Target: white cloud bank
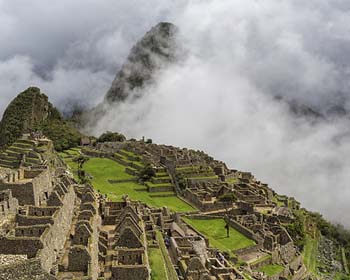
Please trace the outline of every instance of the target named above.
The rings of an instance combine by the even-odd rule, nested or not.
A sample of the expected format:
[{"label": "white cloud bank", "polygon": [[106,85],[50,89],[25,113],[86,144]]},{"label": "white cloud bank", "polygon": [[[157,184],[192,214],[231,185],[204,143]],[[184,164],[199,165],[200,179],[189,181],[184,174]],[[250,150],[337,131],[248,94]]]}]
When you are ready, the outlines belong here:
[{"label": "white cloud bank", "polygon": [[[328,218],[350,225],[347,214],[350,210],[350,158],[349,119],[341,118],[311,122],[288,113],[286,105],[273,99],[275,95],[294,100],[323,112],[332,105],[339,104],[349,110],[349,77],[350,3],[345,0],[328,1],[322,0],[301,1],[247,0],[177,1],[153,1],[144,6],[141,1],[104,1],[73,1],[65,1],[53,7],[38,1],[29,1],[37,4],[30,7],[21,7],[19,13],[15,8],[19,1],[0,1],[0,15],[6,27],[0,23],[2,33],[12,39],[6,44],[0,46],[0,108],[18,92],[33,83],[43,88],[62,109],[67,99],[76,97],[91,105],[102,99],[110,84],[118,67],[123,61],[133,43],[153,25],[162,20],[174,22],[180,29],[180,43],[188,52],[186,59],[160,73],[156,85],[148,89],[144,98],[117,106],[93,129],[96,134],[108,129],[120,131],[131,137],[148,136],[158,142],[201,149],[228,163],[229,167],[251,171],[279,192],[294,196],[310,209],[320,211]],[[77,12],[72,20],[64,5]],[[37,19],[33,20],[28,12],[36,10]],[[43,23],[50,22],[54,28],[49,28]],[[24,17],[24,23],[19,23],[19,17]],[[52,20],[53,11],[59,11]]]}]

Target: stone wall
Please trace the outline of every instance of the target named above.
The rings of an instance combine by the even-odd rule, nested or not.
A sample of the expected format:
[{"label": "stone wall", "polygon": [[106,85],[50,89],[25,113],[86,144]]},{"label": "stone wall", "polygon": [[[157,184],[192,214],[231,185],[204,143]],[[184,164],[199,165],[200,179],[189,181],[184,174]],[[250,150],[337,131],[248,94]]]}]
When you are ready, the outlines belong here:
[{"label": "stone wall", "polygon": [[20,205],[34,205],[35,203],[35,199],[33,193],[34,193],[33,189],[33,185],[30,181],[29,183],[21,184],[4,184],[0,183],[0,191],[9,189],[12,191],[12,195],[16,198],[18,199],[19,206]]},{"label": "stone wall", "polygon": [[259,241],[254,233],[255,232],[253,232],[247,228],[243,226],[237,222],[231,219],[229,221],[229,225],[238,231],[242,234],[255,241],[259,243]]},{"label": "stone wall", "polygon": [[251,254],[249,253],[257,252],[263,248],[262,244],[258,244],[248,247],[240,249],[234,251],[235,254],[239,256],[242,255]]},{"label": "stone wall", "polygon": [[[44,193],[50,194],[52,188],[52,184],[50,172],[47,168],[44,170],[40,170],[24,171],[24,180],[20,180],[16,182],[8,183],[0,183],[0,191],[10,189],[12,192],[13,197],[17,198],[20,205],[34,205],[39,206],[44,198],[45,198]],[[32,175],[33,176],[37,175],[33,179]]]},{"label": "stone wall", "polygon": [[260,268],[261,267],[272,264],[272,258],[265,258],[267,259],[250,264],[251,269],[256,270]]},{"label": "stone wall", "polygon": [[43,248],[43,244],[41,240],[39,238],[27,237],[0,237],[0,251],[2,254],[21,255],[27,255],[29,259],[35,257],[39,249]]},{"label": "stone wall", "polygon": [[74,271],[87,273],[89,268],[88,264],[91,260],[91,257],[86,247],[81,245],[75,245],[70,249],[69,254],[69,260],[68,271]]},{"label": "stone wall", "polygon": [[111,268],[112,274],[112,279],[131,279],[144,280],[148,280],[149,278],[149,272],[147,266],[143,265],[127,265],[123,266],[113,267]]},{"label": "stone wall", "polygon": [[0,266],[0,279],[5,280],[29,280],[33,279],[38,280],[55,280],[55,277],[49,274],[41,268],[41,264],[40,259],[36,258],[32,258],[34,259],[29,259],[12,264],[4,266]]},{"label": "stone wall", "polygon": [[172,186],[155,186],[157,187],[148,186],[147,188],[149,192],[169,192],[174,191],[174,187]]},{"label": "stone wall", "polygon": [[55,216],[55,220],[53,225],[51,226],[50,231],[43,235],[41,238],[44,244],[44,248],[40,252],[40,256],[42,263],[42,267],[48,272],[51,268],[53,263],[55,262],[59,252],[63,247],[65,243],[67,234],[70,228],[73,215],[74,205],[75,198],[76,198],[73,186],[70,186],[67,193],[64,197],[64,202],[62,207]]},{"label": "stone wall", "polygon": [[17,222],[19,226],[25,226],[43,224],[53,224],[54,222],[53,218],[51,216],[49,217],[42,217],[30,216],[22,215],[18,214],[17,216],[16,214],[16,222]]}]

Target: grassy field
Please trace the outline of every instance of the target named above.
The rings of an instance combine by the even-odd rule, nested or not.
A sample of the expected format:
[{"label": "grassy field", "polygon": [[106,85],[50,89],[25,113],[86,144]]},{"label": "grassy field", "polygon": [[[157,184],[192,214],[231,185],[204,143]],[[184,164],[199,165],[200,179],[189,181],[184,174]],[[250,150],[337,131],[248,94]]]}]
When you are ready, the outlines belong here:
[{"label": "grassy field", "polygon": [[63,151],[65,152],[59,152],[58,154],[70,168],[73,175],[76,180],[78,179],[77,171],[78,169],[78,163],[72,161],[73,157],[79,155],[79,150],[75,148],[74,149]]},{"label": "grassy field", "polygon": [[318,254],[318,240],[316,239],[312,239],[311,237],[307,236],[306,241],[306,245],[305,243],[303,254],[305,266],[306,266],[308,270],[314,273],[316,272],[316,267],[317,265],[316,258]]},{"label": "grassy field", "polygon": [[154,280],[163,280],[167,279],[167,277],[164,260],[160,249],[156,248],[149,248],[148,252],[149,256],[149,260],[151,268],[151,279]]},{"label": "grassy field", "polygon": [[225,220],[221,219],[204,220],[184,218],[184,221],[192,226],[208,238],[212,247],[215,247],[223,251],[232,252],[230,251],[248,247],[255,245],[255,242],[237,231],[236,229],[230,228],[230,237],[226,238]]},{"label": "grassy field", "polygon": [[277,274],[283,271],[284,269],[284,267],[280,265],[275,265],[271,264],[273,265],[267,265],[260,268],[258,270],[264,273],[268,276],[272,276]]},{"label": "grassy field", "polygon": [[194,211],[195,209],[175,196],[169,197],[152,197],[159,193],[147,193],[146,186],[134,182],[129,182],[114,184],[109,183],[108,179],[116,180],[133,179],[134,177],[124,172],[125,168],[126,167],[112,160],[104,158],[92,158],[84,164],[84,170],[93,177],[92,183],[97,190],[108,195],[113,200],[117,201],[121,199],[123,194],[128,194],[131,199],[143,201],[150,206],[159,207],[167,206],[171,211],[181,212]]},{"label": "grassy field", "polygon": [[117,179],[122,180],[135,178],[131,175],[130,175],[125,172],[125,166],[122,165],[110,159],[104,158],[90,158],[84,165],[83,167],[86,172],[94,177],[93,181],[95,188],[99,189],[103,191],[107,179]]}]

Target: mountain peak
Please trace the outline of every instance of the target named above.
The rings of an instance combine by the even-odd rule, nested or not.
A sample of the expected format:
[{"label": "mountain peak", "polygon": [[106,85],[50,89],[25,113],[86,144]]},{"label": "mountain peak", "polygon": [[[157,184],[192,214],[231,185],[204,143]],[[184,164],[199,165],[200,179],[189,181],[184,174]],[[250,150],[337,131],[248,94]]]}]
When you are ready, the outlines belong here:
[{"label": "mountain peak", "polygon": [[176,47],[175,40],[177,28],[174,24],[166,22],[162,22],[151,28],[143,37],[132,49],[125,63],[116,76],[107,94],[105,99],[107,103],[111,103],[124,100],[131,95],[131,92],[136,89],[139,89],[150,83],[154,80],[154,73],[168,64],[176,58]]}]

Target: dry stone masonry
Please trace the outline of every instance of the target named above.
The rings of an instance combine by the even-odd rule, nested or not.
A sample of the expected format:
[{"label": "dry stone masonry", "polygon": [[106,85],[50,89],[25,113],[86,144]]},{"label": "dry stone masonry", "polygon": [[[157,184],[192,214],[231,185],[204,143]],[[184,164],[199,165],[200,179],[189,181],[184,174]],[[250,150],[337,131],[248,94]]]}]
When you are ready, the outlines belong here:
[{"label": "dry stone masonry", "polygon": [[[203,152],[137,141],[129,141],[114,143],[85,144],[80,151],[87,156],[109,158],[124,166],[126,172],[134,176],[130,181],[135,182],[145,166],[152,166],[155,175],[144,183],[147,191],[167,194],[172,193],[199,210],[186,213],[173,213],[166,207],[159,208],[151,207],[140,201],[133,201],[126,195],[113,202],[88,184],[78,184],[66,167],[53,150],[51,141],[39,134],[26,135],[2,155],[0,174],[0,279],[90,279],[151,280],[153,273],[149,250],[156,249],[163,261],[167,280],[224,280],[245,279],[248,274],[253,279],[276,280],[291,280],[312,279],[304,264],[302,254],[284,225],[294,223],[296,218],[293,211],[301,207],[294,199],[277,195],[268,185],[257,180],[251,173],[229,169],[224,163],[214,159]],[[229,251],[221,251],[213,245],[208,237],[187,222],[187,218],[201,220],[220,220],[232,229],[251,241],[252,245]],[[264,274],[259,269],[269,265],[279,266],[281,270],[273,275]],[[329,264],[341,268],[330,254]],[[313,231],[312,221],[305,221],[311,235]],[[324,240],[322,248],[326,252],[331,246]],[[111,185],[124,180],[110,180]],[[38,161],[34,162],[31,156],[35,154]],[[14,156],[14,149],[18,155]]]}]

